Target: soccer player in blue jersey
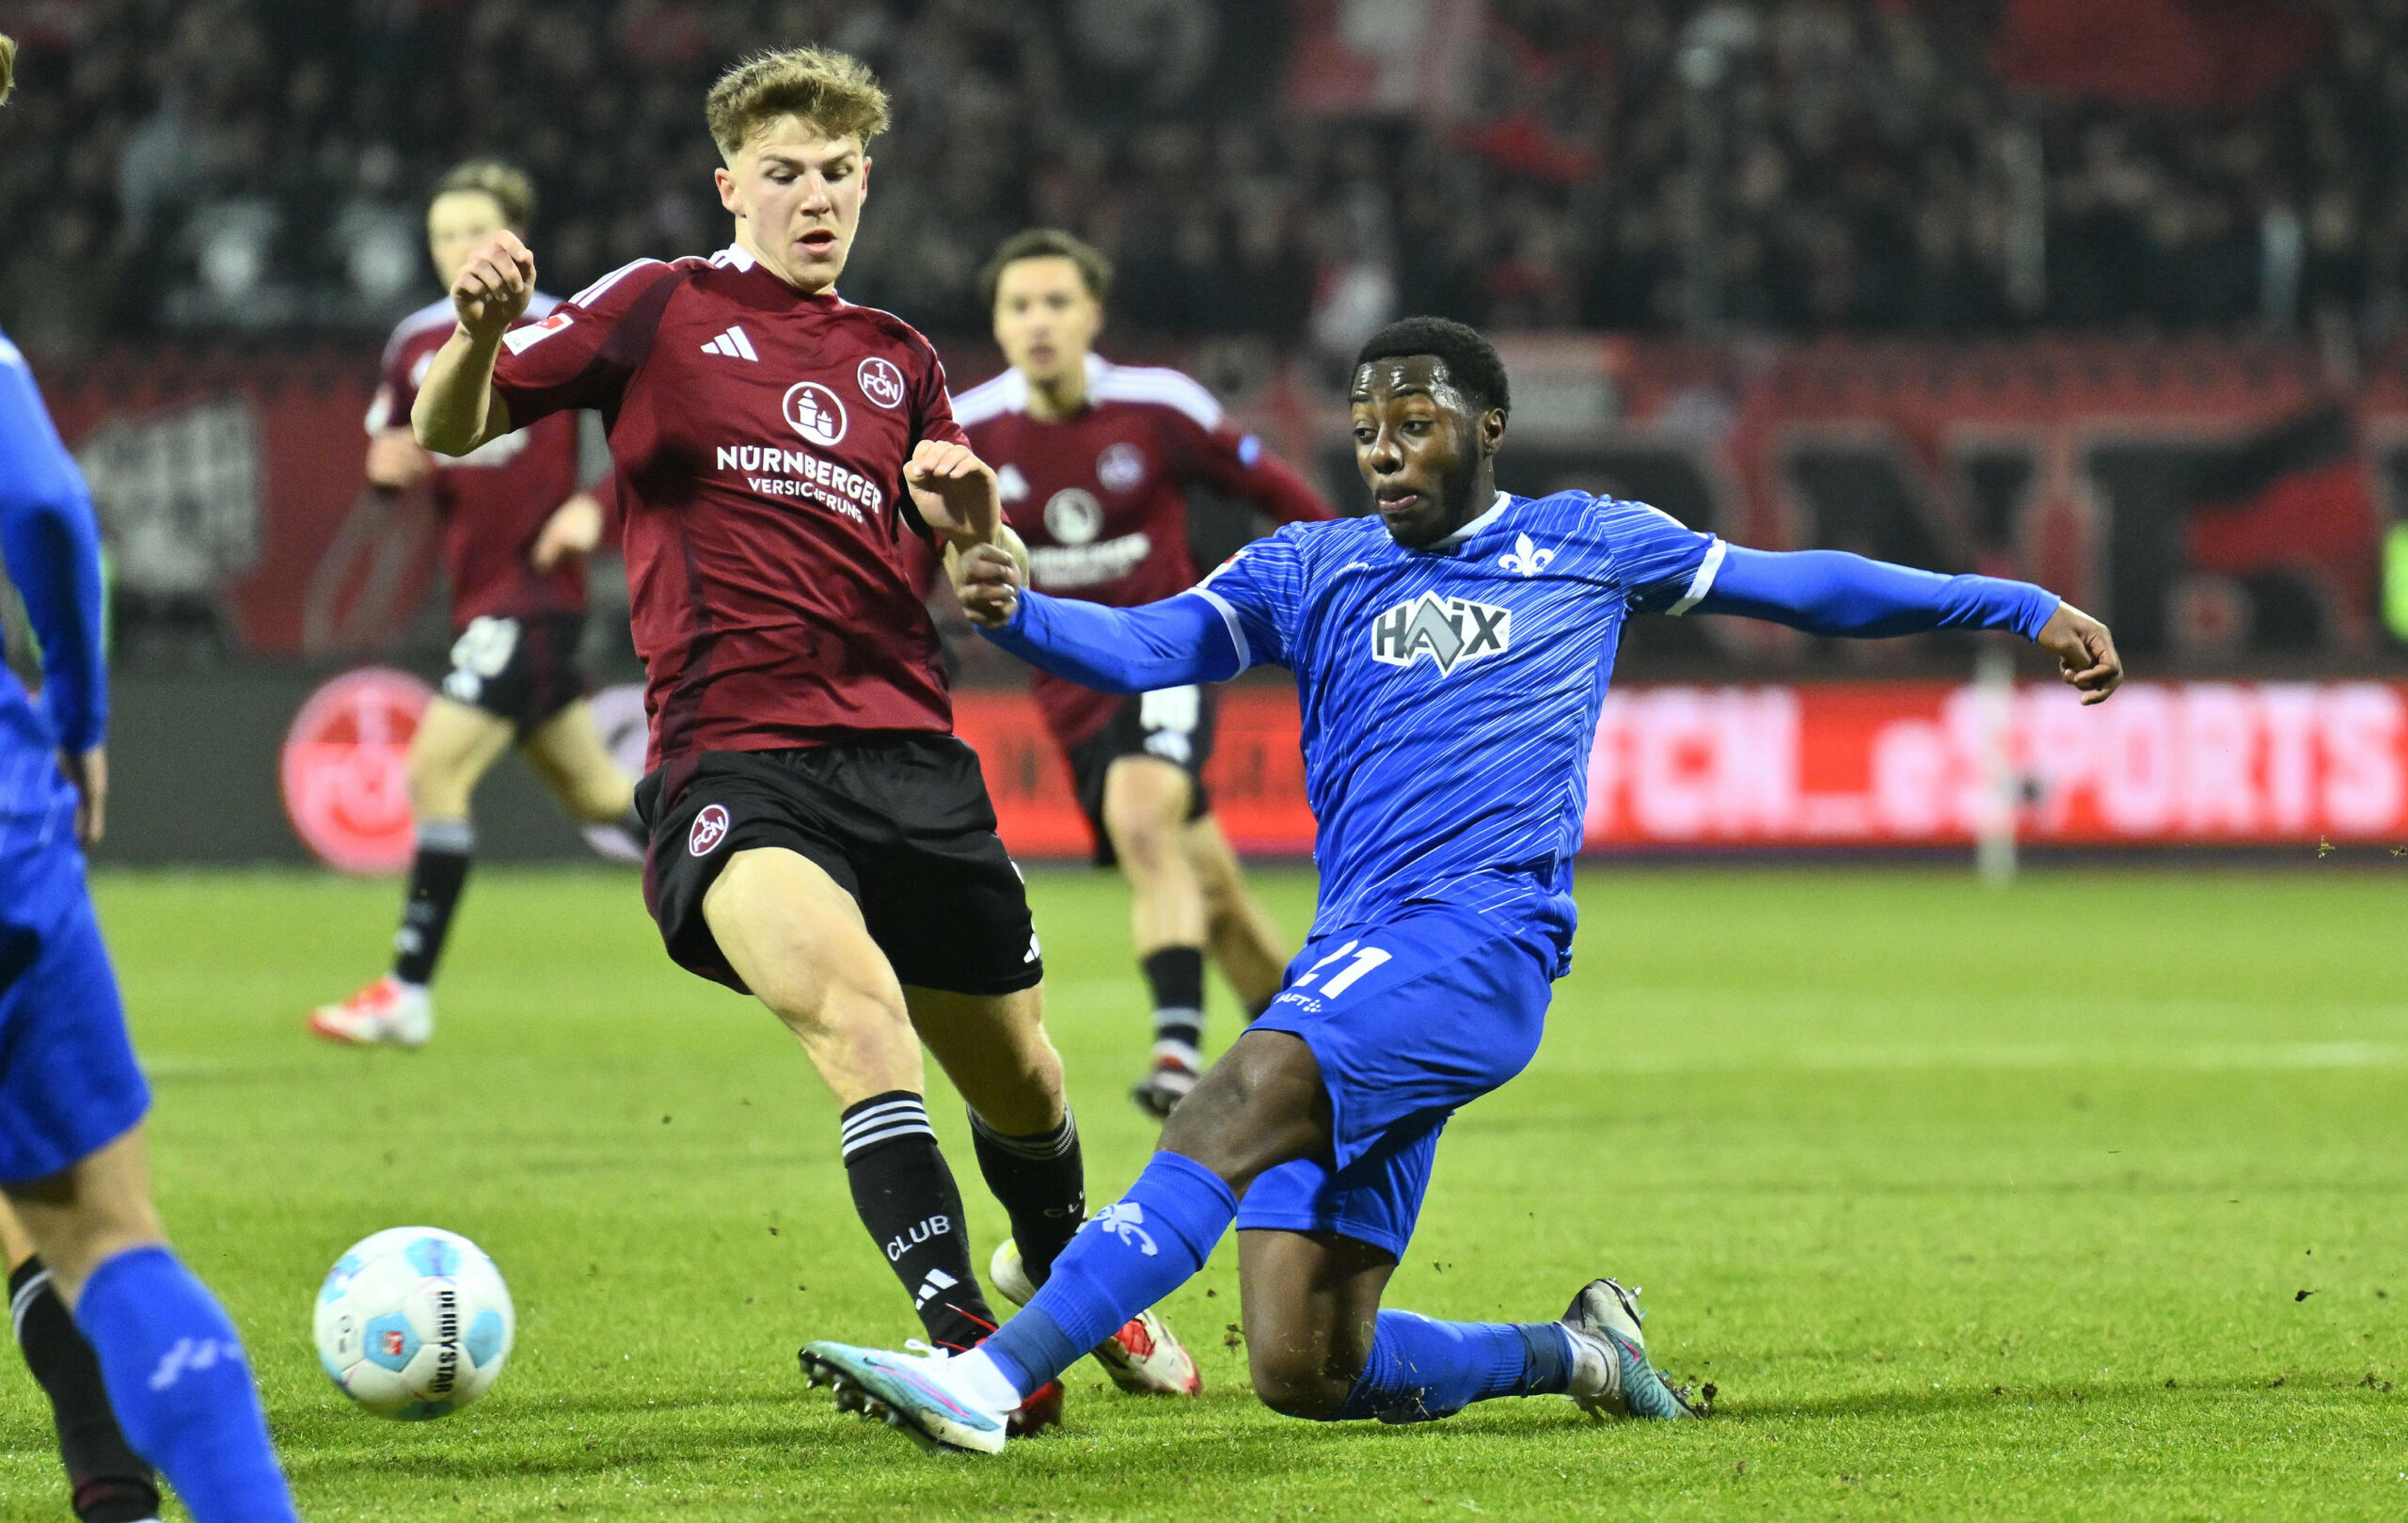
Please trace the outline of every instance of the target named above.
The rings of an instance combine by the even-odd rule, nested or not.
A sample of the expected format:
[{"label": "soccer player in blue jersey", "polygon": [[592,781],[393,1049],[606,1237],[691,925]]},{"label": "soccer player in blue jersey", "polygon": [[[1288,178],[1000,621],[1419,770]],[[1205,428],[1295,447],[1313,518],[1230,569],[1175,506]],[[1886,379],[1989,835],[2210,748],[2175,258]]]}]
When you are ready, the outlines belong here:
[{"label": "soccer player in blue jersey", "polygon": [[1529,500],[1497,491],[1493,468],[1510,416],[1507,376],[1492,346],[1461,324],[1412,318],[1376,333],[1360,353],[1350,397],[1354,452],[1377,516],[1285,528],[1242,551],[1190,593],[1132,610],[1112,609],[1029,593],[1010,561],[974,550],[955,567],[965,608],[996,643],[1055,674],[1113,692],[1224,680],[1264,661],[1294,671],[1322,882],[1318,917],[1276,999],[1172,1114],[1151,1162],[1121,1200],[1090,1218],[1025,1309],[970,1354],[923,1356],[816,1341],[801,1351],[807,1375],[933,1446],[993,1453],[1004,1446],[1004,1413],[1128,1317],[1186,1281],[1234,1223],[1253,1386],[1275,1411],[1314,1420],[1429,1420],[1496,1396],[1563,1393],[1592,1413],[1678,1420],[1692,1410],[1650,1364],[1635,1297],[1611,1279],[1592,1280],[1557,1322],[1445,1323],[1379,1306],[1418,1214],[1438,1136],[1453,1111],[1512,1079],[1535,1053],[1552,981],[1567,971],[1589,755],[1623,621],[1631,614],[1739,613],[1826,635],[1878,636],[1945,627],[2013,629],[2049,650],[2088,703],[2107,698],[2123,669],[2105,627],[2036,586],[1973,576],[1943,577],[1831,551],[1768,553],[1734,547],[1646,506],[1572,491]]},{"label": "soccer player in blue jersey", "polygon": [[141,1123],[149,1100],[84,879],[82,845],[99,836],[104,790],[105,674],[102,655],[102,593],[97,532],[85,485],[44,410],[21,354],[0,334],[0,547],[40,647],[43,684],[37,702],[10,676],[0,673],[0,1186],[94,1355],[119,1423],[136,1452],[166,1473],[198,1523],[276,1523],[295,1517],[235,1329],[211,1294],[167,1248],[150,1198]]}]

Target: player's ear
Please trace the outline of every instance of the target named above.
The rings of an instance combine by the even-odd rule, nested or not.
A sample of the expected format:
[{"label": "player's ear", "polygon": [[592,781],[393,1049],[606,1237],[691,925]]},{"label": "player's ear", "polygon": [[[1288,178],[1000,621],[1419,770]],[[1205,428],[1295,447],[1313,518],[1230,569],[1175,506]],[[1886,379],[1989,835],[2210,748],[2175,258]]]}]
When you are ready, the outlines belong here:
[{"label": "player's ear", "polygon": [[1483,456],[1495,455],[1499,449],[1506,432],[1507,415],[1503,409],[1491,407],[1481,414],[1478,425],[1481,452]]},{"label": "player's ear", "polygon": [[746,214],[738,198],[736,177],[726,166],[714,167],[714,180],[723,209],[740,219]]}]

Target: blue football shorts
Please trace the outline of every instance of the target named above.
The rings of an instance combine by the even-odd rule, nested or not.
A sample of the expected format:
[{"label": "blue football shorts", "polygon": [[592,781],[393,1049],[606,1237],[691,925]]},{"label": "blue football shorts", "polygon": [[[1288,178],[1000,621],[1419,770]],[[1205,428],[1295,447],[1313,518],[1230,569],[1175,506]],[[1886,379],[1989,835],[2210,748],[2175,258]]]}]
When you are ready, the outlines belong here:
[{"label": "blue football shorts", "polygon": [[13,906],[0,906],[0,1184],[23,1183],[55,1174],[132,1129],[147,1112],[150,1096],[132,1047],[114,975],[74,852],[58,851],[59,872],[77,876],[71,895],[41,895],[43,913],[34,925]]},{"label": "blue football shorts", "polygon": [[1538,1048],[1550,994],[1553,954],[1539,937],[1518,937],[1483,915],[1440,903],[1406,904],[1389,920],[1315,937],[1290,965],[1282,992],[1249,1029],[1289,1032],[1305,1041],[1316,1058],[1332,1105],[1334,1142],[1331,1158],[1293,1160],[1258,1177],[1240,1204],[1236,1229],[1337,1232],[1402,1256],[1426,1192],[1439,1134],[1455,1109],[1502,1086],[1525,1068]]}]

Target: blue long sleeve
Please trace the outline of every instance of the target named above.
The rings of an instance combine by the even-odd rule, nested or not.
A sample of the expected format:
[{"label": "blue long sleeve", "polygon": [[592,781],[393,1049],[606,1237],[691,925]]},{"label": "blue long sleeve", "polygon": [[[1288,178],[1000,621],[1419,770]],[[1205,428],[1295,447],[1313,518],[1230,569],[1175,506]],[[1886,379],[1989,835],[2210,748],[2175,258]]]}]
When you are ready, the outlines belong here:
[{"label": "blue long sleeve", "polygon": [[1188,594],[1132,609],[1118,609],[1023,591],[1012,620],[1005,627],[980,631],[992,643],[1045,671],[1101,690],[1129,694],[1207,682],[1226,681],[1244,666],[1222,611],[1203,596]]},{"label": "blue long sleeve", "polygon": [[100,744],[106,733],[107,697],[103,638],[103,599],[97,525],[82,475],[62,444],[17,350],[0,336],[0,549],[40,647],[43,678],[41,706],[56,744],[77,752]]},{"label": "blue long sleeve", "polygon": [[2033,584],[1973,575],[1943,576],[1838,551],[1769,552],[1727,546],[1708,589],[1694,606],[1695,611],[1741,615],[1785,625],[1817,635],[1877,638],[1946,628],[2009,629],[2033,640],[2059,606],[2060,598]]}]

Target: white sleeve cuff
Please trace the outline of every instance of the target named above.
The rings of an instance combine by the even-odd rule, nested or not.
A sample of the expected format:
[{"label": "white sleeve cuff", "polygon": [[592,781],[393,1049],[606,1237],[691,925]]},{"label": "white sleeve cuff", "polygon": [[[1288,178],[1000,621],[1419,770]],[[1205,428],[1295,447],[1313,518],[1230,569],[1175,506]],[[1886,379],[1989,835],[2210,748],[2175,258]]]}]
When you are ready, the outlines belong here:
[{"label": "white sleeve cuff", "polygon": [[1203,586],[1189,589],[1192,594],[1204,599],[1219,611],[1230,635],[1240,661],[1239,672],[1249,669],[1254,663],[1248,642],[1236,611],[1225,598]]},{"label": "white sleeve cuff", "polygon": [[1667,614],[1673,616],[1684,615],[1710,592],[1719,567],[1726,554],[1727,545],[1718,537],[1714,540],[1682,597],[1670,607]]}]

